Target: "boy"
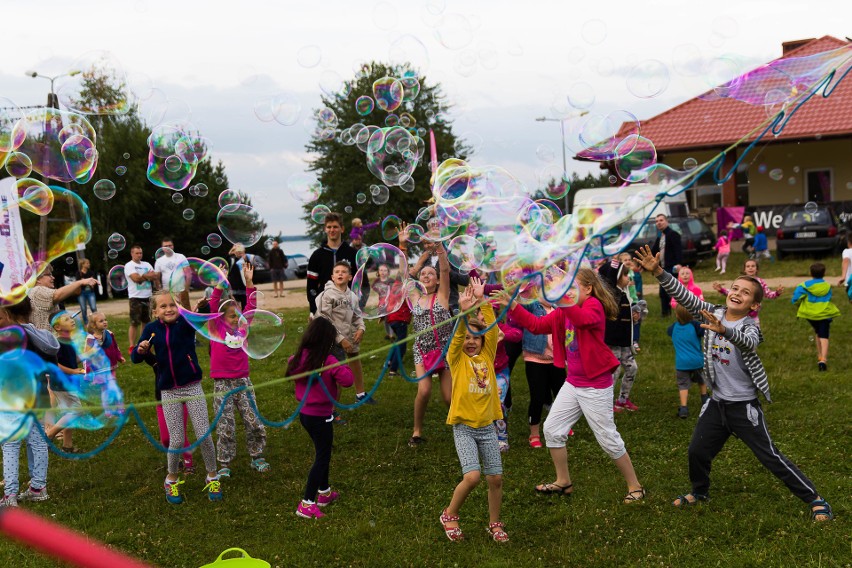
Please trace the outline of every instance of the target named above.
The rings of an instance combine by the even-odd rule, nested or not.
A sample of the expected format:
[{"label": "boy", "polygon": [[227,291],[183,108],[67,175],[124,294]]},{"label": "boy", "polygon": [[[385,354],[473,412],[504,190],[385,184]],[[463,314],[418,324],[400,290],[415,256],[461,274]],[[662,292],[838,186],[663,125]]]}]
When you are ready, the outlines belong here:
[{"label": "boy", "polygon": [[[82,407],[80,398],[75,392],[69,391],[66,381],[59,379],[54,381],[52,376],[49,387],[56,397],[59,410],[65,411],[59,421],[45,431],[50,440],[54,440],[64,429],[62,450],[67,453],[76,453],[76,449],[73,444],[73,428],[67,428],[80,413],[73,410]],[[70,383],[74,384],[79,382],[70,378],[75,375],[85,375],[85,370],[80,367],[76,351],[73,343],[72,334],[76,329],[76,325],[70,316],[63,311],[54,318],[53,325],[59,344],[59,350],[57,356],[59,369],[68,377]]]},{"label": "boy", "polygon": [[657,258],[647,246],[636,252],[636,260],[657,277],[662,288],[703,322],[700,326],[705,329],[704,346],[704,365],[706,377],[713,388],[712,396],[702,407],[689,447],[689,469],[692,491],[675,499],[673,505],[677,507],[692,505],[708,499],[709,477],[712,461],[732,434],[741,439],[767,469],[787,485],[791,492],[810,506],[812,520],[825,521],[833,518],[831,507],[818,493],[812,482],[776,448],[769,435],[762,409],[757,397],[758,389],[771,403],[766,373],[755,349],[763,339],[760,329],[748,315],[750,311],[758,308],[763,296],[763,288],[755,278],[741,275],[732,284],[724,307],[700,300],[669,274],[664,272]]},{"label": "boy", "polygon": [[674,309],[677,321],[669,326],[667,331],[673,342],[675,351],[676,377],[679,391],[680,405],[678,411],[678,417],[682,419],[688,418],[689,410],[687,405],[690,383],[697,383],[700,387],[702,407],[708,398],[707,389],[702,372],[703,364],[703,357],[700,340],[704,335],[704,331],[693,318],[689,311],[680,304],[676,304]]},{"label": "boy", "polygon": [[757,226],[753,244],[753,250],[756,258],[758,259],[763,258],[770,259],[771,256],[768,250],[768,241],[764,231],[764,226]]},{"label": "boy", "polygon": [[[361,315],[357,295],[349,289],[349,283],[352,279],[351,267],[348,261],[342,260],[335,263],[332,270],[330,281],[326,283],[325,288],[316,298],[316,316],[323,316],[333,323],[338,332],[335,346],[332,350],[332,354],[340,361],[347,360],[347,355],[358,355],[361,340],[365,331],[366,327]],[[357,402],[364,401],[369,404],[376,404],[375,400],[367,397],[364,386],[361,362],[356,358],[347,361],[354,375],[354,382]]]},{"label": "boy", "polygon": [[814,329],[819,371],[827,371],[827,356],[829,344],[829,328],[833,318],[840,315],[840,311],[831,301],[832,294],[831,287],[823,278],[825,274],[826,266],[821,263],[815,263],[810,266],[811,279],[797,286],[791,300],[794,305],[798,304],[797,317],[807,320]]}]

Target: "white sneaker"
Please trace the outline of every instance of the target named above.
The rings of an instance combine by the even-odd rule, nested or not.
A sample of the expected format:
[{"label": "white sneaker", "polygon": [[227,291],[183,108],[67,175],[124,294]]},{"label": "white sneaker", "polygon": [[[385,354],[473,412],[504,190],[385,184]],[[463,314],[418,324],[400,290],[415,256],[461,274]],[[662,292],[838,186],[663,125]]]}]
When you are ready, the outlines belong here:
[{"label": "white sneaker", "polygon": [[47,492],[46,487],[38,491],[34,491],[31,486],[28,486],[26,490],[18,495],[17,499],[21,501],[45,501],[49,499],[49,496]]},{"label": "white sneaker", "polygon": [[18,507],[17,497],[13,494],[9,495],[5,495],[0,501],[0,508],[9,507]]}]

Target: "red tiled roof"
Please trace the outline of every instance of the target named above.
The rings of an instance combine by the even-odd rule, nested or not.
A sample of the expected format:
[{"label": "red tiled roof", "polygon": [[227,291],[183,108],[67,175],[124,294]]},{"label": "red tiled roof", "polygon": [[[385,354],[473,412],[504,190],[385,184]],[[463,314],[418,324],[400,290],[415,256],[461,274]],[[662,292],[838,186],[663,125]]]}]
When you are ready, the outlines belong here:
[{"label": "red tiled roof", "polygon": [[[658,151],[688,150],[725,147],[735,142],[767,120],[767,111],[763,104],[749,104],[733,98],[719,98],[711,91],[685,102],[641,123],[640,134],[654,142]],[[828,98],[823,98],[821,92],[815,95],[798,109],[775,140],[791,140],[807,138],[840,136],[852,134],[852,71],[836,87]],[[851,46],[852,42],[841,40],[828,35],[805,43],[774,61],[797,57],[803,57]],[[581,151],[575,159],[590,159]],[[832,80],[836,82],[849,63]],[[759,132],[747,139],[753,140]]]}]

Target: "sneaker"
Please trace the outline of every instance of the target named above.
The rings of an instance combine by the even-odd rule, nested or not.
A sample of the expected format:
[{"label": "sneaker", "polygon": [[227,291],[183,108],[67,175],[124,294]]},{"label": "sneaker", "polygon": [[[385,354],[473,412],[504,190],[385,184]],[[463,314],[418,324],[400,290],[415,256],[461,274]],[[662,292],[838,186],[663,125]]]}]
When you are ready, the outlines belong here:
[{"label": "sneaker", "polygon": [[330,490],[326,493],[319,493],[317,499],[316,505],[319,507],[324,507],[338,500],[340,496],[338,492]]},{"label": "sneaker", "polygon": [[231,476],[231,472],[230,468],[226,467],[223,467],[218,470],[217,474],[219,478],[230,478]]},{"label": "sneaker", "polygon": [[818,368],[820,372],[825,371],[827,371],[827,366],[826,362],[822,361],[819,361],[818,364]]},{"label": "sneaker", "polygon": [[613,405],[613,409],[614,413],[618,413],[623,412],[624,408],[620,405],[621,404],[617,402]]},{"label": "sneaker", "polygon": [[616,408],[620,406],[622,410],[636,411],[640,408],[637,406],[628,399],[623,402],[617,401],[615,404]]},{"label": "sneaker", "polygon": [[345,426],[348,424],[348,420],[347,420],[341,415],[337,412],[333,412],[333,423],[338,426]]},{"label": "sneaker", "polygon": [[321,518],[325,516],[319,508],[315,503],[307,504],[301,501],[296,511],[296,515],[306,519],[315,518]]},{"label": "sneaker", "polygon": [[498,441],[498,446],[499,450],[501,453],[505,453],[509,451],[510,445],[509,447],[509,442],[505,441]]},{"label": "sneaker", "polygon": [[45,487],[39,490],[34,490],[30,485],[26,490],[18,495],[17,498],[20,501],[45,501],[49,499],[49,496]]},{"label": "sneaker", "polygon": [[640,352],[641,350],[640,346],[638,342],[634,342],[633,345],[633,350],[636,352]]},{"label": "sneaker", "polygon": [[689,410],[687,406],[680,406],[678,410],[678,417],[682,419],[687,419],[689,416]]},{"label": "sneaker", "polygon": [[5,495],[0,501],[0,509],[7,507],[18,507],[17,497],[13,494]]},{"label": "sneaker", "polygon": [[207,483],[203,489],[203,491],[208,491],[208,497],[210,501],[221,501],[223,498],[221,483],[217,475],[217,477],[213,479],[207,479]]},{"label": "sneaker", "polygon": [[367,395],[367,393],[365,393],[361,395],[356,395],[356,401],[359,402],[363,402],[364,404],[375,405],[377,404],[377,402],[374,398]]},{"label": "sneaker", "polygon": [[182,495],[180,495],[179,486],[184,483],[184,480],[178,480],[173,482],[166,481],[164,484],[164,488],[166,496],[167,501],[172,504],[181,504],[185,501]]},{"label": "sneaker", "polygon": [[184,473],[188,475],[195,473],[195,470],[193,460],[190,458],[183,458],[183,469]]}]

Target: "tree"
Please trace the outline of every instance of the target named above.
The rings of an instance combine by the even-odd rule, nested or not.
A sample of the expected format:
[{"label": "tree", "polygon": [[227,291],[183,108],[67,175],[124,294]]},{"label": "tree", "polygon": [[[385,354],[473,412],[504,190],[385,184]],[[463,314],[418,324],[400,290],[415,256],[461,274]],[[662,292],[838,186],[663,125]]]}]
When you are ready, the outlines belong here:
[{"label": "tree", "polygon": [[[323,205],[334,211],[344,214],[347,220],[358,216],[365,222],[379,221],[392,214],[410,222],[431,196],[430,177],[429,130],[434,133],[440,161],[446,157],[466,158],[470,150],[453,134],[451,122],[446,119],[449,106],[439,84],[431,84],[426,76],[416,75],[409,67],[374,62],[362,65],[362,70],[334,96],[322,96],[324,108],[315,110],[314,117],[320,125],[305,148],[316,156],[307,168],[315,173],[322,186],[318,199],[303,205],[309,234],[318,245],[324,238],[322,226],[311,219],[311,211],[318,205]],[[386,128],[386,120],[391,113],[402,119],[404,113],[408,115],[400,124],[407,123],[407,131],[415,136],[423,153],[413,172],[413,191],[407,192],[399,187],[389,187],[389,198],[386,203],[373,202],[370,185],[386,185],[368,169],[366,153],[346,138],[351,126],[357,124]],[[373,83],[383,77],[401,78],[414,88],[412,77],[416,77],[420,92],[411,100],[405,100],[397,110],[384,111],[373,100]],[[359,103],[373,102],[375,109],[365,114],[359,113],[355,105]],[[367,197],[362,204],[358,202],[358,193]],[[370,97],[371,101],[358,100],[362,97]],[[416,91],[412,87],[406,98]],[[330,118],[328,108],[335,114]]]}]

